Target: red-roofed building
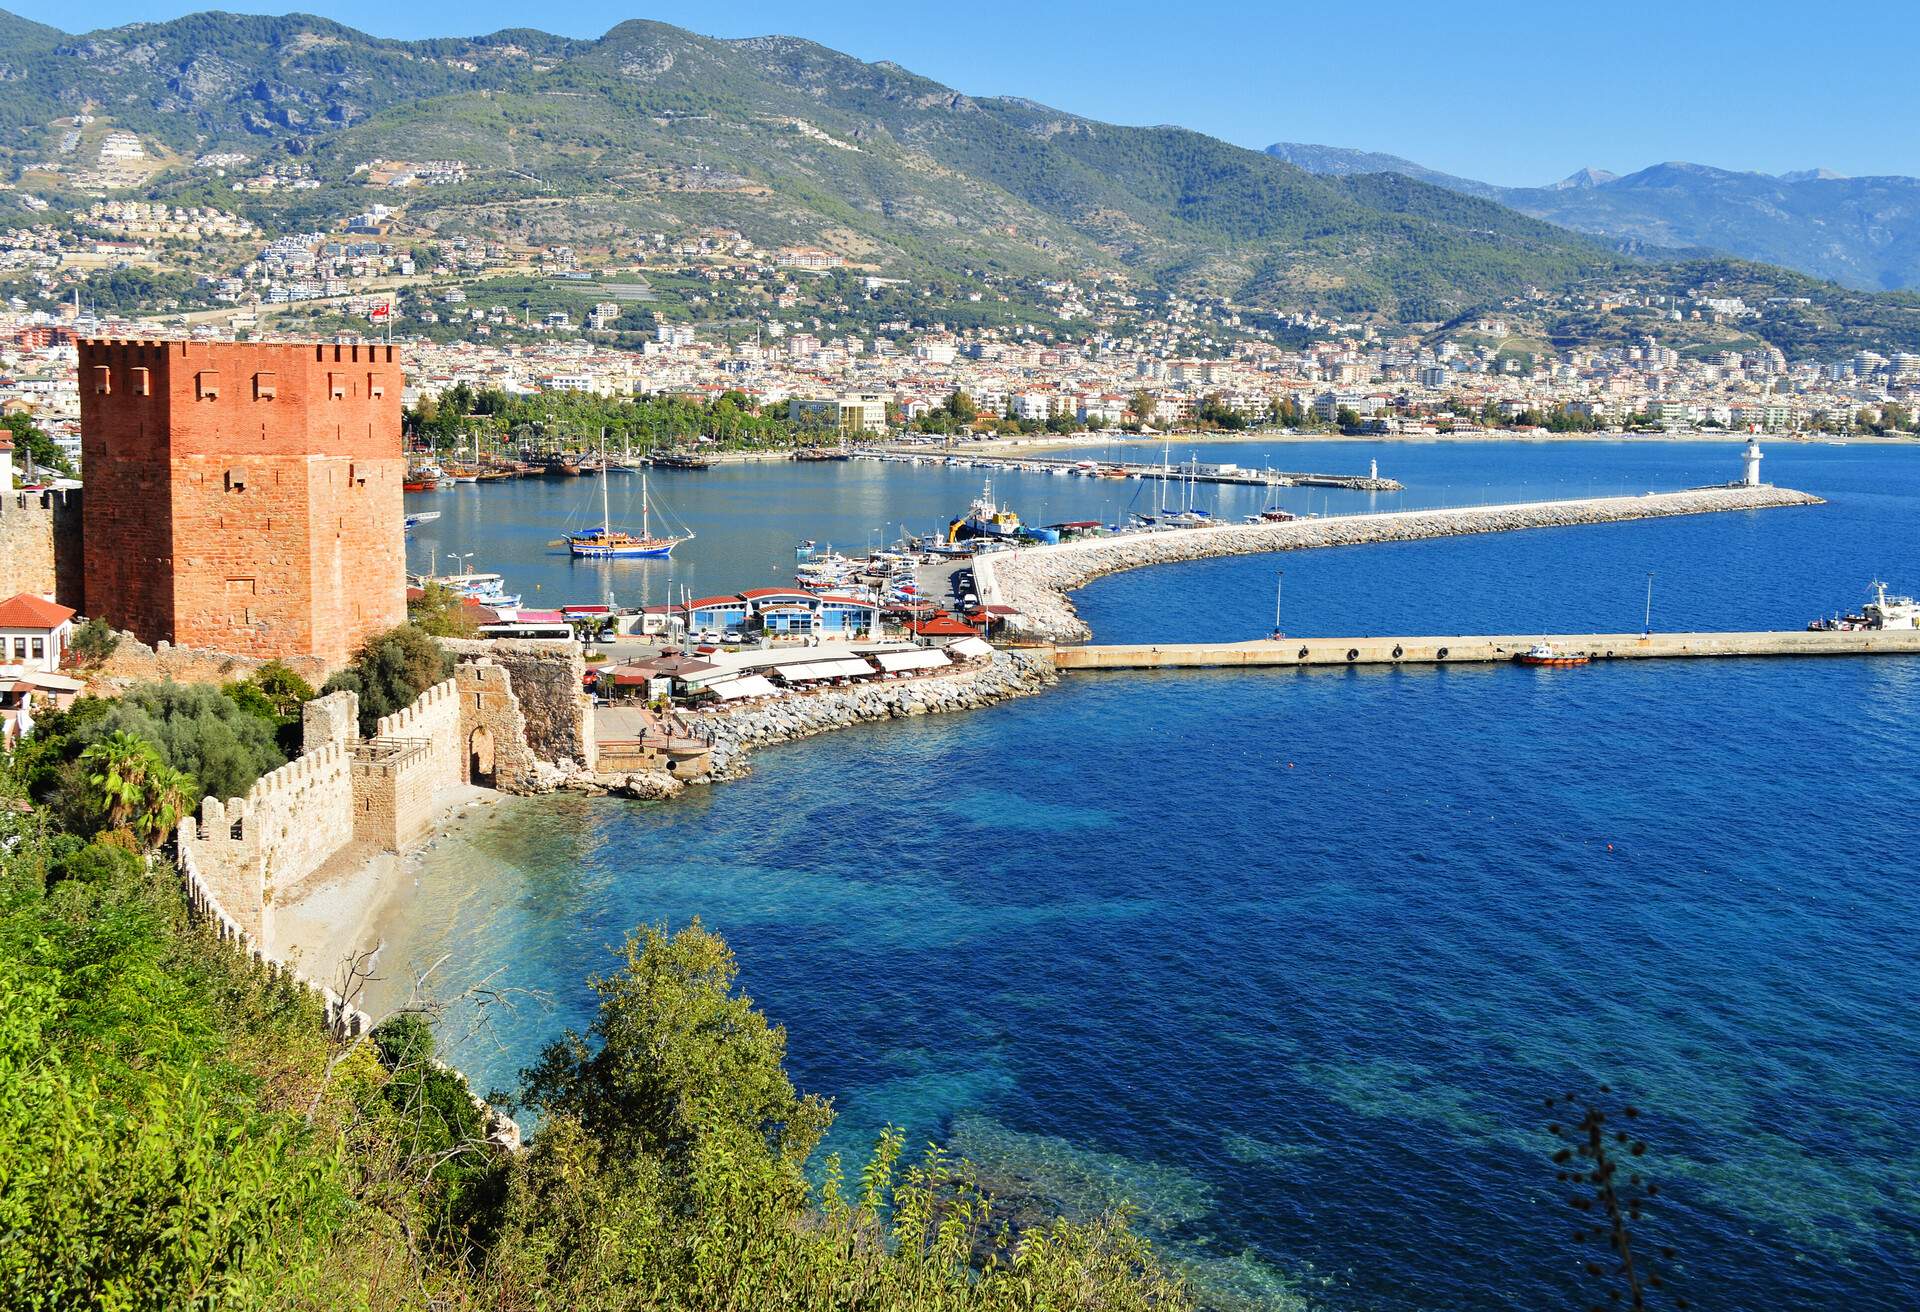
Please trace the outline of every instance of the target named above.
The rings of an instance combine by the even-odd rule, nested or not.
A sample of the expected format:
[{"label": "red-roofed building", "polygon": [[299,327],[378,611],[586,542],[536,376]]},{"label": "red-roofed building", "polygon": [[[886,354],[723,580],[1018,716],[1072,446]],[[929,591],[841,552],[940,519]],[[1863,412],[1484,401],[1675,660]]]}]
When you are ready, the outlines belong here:
[{"label": "red-roofed building", "polygon": [[75,611],[30,593],[22,593],[0,603],[0,666],[25,668],[50,673],[57,671],[72,634]]}]

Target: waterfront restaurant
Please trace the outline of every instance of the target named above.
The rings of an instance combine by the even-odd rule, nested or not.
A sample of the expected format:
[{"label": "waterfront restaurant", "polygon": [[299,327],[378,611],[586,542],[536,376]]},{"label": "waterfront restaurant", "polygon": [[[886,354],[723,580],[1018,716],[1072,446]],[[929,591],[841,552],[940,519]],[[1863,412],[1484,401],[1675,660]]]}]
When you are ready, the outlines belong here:
[{"label": "waterfront restaurant", "polygon": [[834,594],[821,594],[799,589],[766,587],[731,595],[701,598],[671,609],[685,613],[689,633],[738,631],[744,633],[758,631],[773,641],[806,641],[820,637],[843,642],[871,640],[878,636],[881,605],[875,600]]}]

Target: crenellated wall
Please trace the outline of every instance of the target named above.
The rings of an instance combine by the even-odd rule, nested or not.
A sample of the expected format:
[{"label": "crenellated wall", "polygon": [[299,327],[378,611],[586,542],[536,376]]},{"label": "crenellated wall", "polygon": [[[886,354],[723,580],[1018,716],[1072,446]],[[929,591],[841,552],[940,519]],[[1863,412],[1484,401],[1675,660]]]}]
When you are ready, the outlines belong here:
[{"label": "crenellated wall", "polygon": [[425,691],[407,708],[379,719],[373,739],[360,740],[358,697],[345,691],[310,700],[302,709],[303,755],[260,779],[244,798],[204,800],[198,821],[181,827],[181,850],[211,902],[270,957],[286,946],[275,937],[274,904],[342,852],[355,845],[367,852],[405,852],[428,838],[442,791],[470,782],[476,765],[484,771],[478,780],[511,792],[529,788],[536,759],[526,739],[526,720],[507,669],[483,660],[456,666],[455,676]]},{"label": "crenellated wall", "polygon": [[419,740],[428,743],[431,754],[431,770],[440,785],[467,782],[467,757],[461,732],[462,714],[455,680],[449,679],[427,690],[410,706],[377,720],[374,741]]},{"label": "crenellated wall", "polygon": [[197,826],[182,826],[182,847],[190,851],[202,879],[232,919],[266,949],[273,947],[273,906],[276,887],[285,888],[312,873],[352,837],[351,823],[338,823],[351,815],[353,796],[350,750],[332,741],[261,777],[244,798],[203,800]]},{"label": "crenellated wall", "polygon": [[24,592],[49,596],[77,610],[85,610],[82,582],[79,490],[32,493],[0,489],[0,599]]}]

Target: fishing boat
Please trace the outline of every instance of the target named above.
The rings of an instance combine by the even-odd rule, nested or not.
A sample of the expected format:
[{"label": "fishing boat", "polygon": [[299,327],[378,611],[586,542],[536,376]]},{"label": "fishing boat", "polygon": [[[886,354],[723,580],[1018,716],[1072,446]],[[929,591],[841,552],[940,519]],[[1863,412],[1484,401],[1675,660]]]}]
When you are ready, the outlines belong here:
[{"label": "fishing boat", "polygon": [[950,544],[972,539],[999,539],[1010,543],[1016,540],[1049,543],[1057,542],[1060,538],[1056,529],[1023,527],[1018,515],[1010,509],[998,506],[992,497],[991,484],[989,479],[983,487],[982,495],[972,502],[966,515],[953,521],[949,526],[947,540]]},{"label": "fishing boat", "polygon": [[409,533],[418,525],[436,520],[441,517],[441,511],[410,512],[405,514],[403,522],[403,531]]},{"label": "fishing boat", "polygon": [[642,525],[638,537],[611,527],[607,482],[601,480],[602,521],[600,526],[567,536],[570,554],[577,557],[601,559],[658,559],[670,557],[673,548],[694,536],[691,531],[680,537],[659,537],[652,534],[650,525],[651,511],[647,477],[643,471],[641,495]]},{"label": "fishing boat", "polygon": [[1589,663],[1591,658],[1584,654],[1563,654],[1558,652],[1549,644],[1543,641],[1534,645],[1526,651],[1515,655],[1514,661],[1519,664],[1538,667],[1558,667],[1581,666]]}]

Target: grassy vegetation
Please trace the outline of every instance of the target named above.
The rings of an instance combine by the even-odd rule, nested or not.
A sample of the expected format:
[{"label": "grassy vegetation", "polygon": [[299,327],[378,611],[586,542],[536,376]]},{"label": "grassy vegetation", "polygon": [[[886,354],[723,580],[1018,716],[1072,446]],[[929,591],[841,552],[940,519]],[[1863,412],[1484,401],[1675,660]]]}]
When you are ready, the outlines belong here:
[{"label": "grassy vegetation", "polygon": [[[526,1074],[522,1106],[539,1119],[520,1154],[489,1141],[487,1116],[459,1076],[435,1062],[430,1007],[408,1008],[359,1038],[327,1030],[315,995],[266,971],[188,920],[179,877],[141,816],[158,798],[79,808],[73,823],[34,796],[35,763],[61,758],[77,729],[114,712],[98,703],[59,718],[0,765],[0,1167],[0,1305],[21,1309],[640,1309],[949,1309],[955,1312],[1181,1311],[1192,1301],[1119,1211],[1090,1222],[1008,1227],[963,1164],[934,1148],[910,1165],[891,1131],[855,1174],[829,1159],[816,1186],[808,1164],[833,1115],[825,1100],[796,1092],[783,1070],[785,1037],[738,989],[731,951],[703,927],[638,929],[594,986],[601,1006],[589,1030],[561,1036]],[[269,703],[289,690],[282,680],[257,691]],[[122,732],[133,754],[158,750]]]}]

